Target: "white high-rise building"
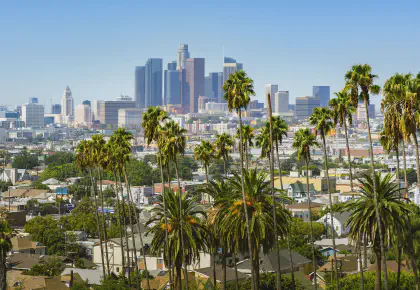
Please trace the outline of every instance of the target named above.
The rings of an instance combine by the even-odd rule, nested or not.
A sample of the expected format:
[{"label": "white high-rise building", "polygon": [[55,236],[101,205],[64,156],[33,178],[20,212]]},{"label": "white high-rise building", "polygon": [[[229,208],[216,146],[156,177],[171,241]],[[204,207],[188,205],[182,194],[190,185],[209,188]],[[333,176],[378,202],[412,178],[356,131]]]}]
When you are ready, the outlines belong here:
[{"label": "white high-rise building", "polygon": [[74,125],[77,127],[83,127],[85,126],[90,127],[92,123],[92,113],[91,106],[88,104],[81,104],[76,106],[75,111]]},{"label": "white high-rise building", "polygon": [[181,44],[179,50],[178,48],[177,57],[177,64],[176,68],[177,70],[186,68],[186,61],[189,57],[190,59],[190,54],[188,50],[188,45],[186,44]]},{"label": "white high-rise building", "polygon": [[279,91],[275,93],[274,98],[274,107],[273,111],[276,113],[284,113],[290,111],[288,110],[289,102],[289,91]]},{"label": "white high-rise building", "polygon": [[73,116],[74,114],[74,104],[71,90],[70,90],[69,86],[67,86],[64,92],[62,99],[62,111],[61,111],[63,116]]},{"label": "white high-rise building", "polygon": [[30,103],[28,104],[24,104],[22,107],[22,119],[25,123],[25,127],[29,128],[30,127],[44,127],[44,106],[39,104],[34,103]]},{"label": "white high-rise building", "polygon": [[272,84],[267,84],[265,87],[265,100],[266,106],[268,109],[267,98],[267,94],[270,94],[271,102],[272,112],[275,112],[275,106],[274,108],[275,103],[274,101],[275,97],[275,93],[278,92],[278,85]]}]

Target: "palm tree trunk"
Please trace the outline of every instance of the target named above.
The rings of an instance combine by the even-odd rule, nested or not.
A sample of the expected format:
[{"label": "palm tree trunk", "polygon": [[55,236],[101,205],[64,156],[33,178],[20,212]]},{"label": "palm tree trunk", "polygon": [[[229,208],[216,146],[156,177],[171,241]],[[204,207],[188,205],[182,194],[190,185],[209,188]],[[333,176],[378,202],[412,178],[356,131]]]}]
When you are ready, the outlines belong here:
[{"label": "palm tree trunk", "polygon": [[[283,186],[282,173],[282,168],[279,156],[279,143],[277,137],[276,140],[276,150],[277,160],[279,171],[280,188],[282,190],[284,190]],[[274,167],[274,162],[273,165]]]},{"label": "palm tree trunk", "polygon": [[227,274],[226,272],[227,268],[226,263],[226,254],[225,249],[223,249],[222,258],[222,276],[223,290],[226,290],[226,283],[227,279],[226,274]]},{"label": "palm tree trunk", "polygon": [[375,284],[375,290],[381,290],[381,257],[381,253],[376,250],[375,252],[377,265],[376,275]]},{"label": "palm tree trunk", "polygon": [[[277,290],[281,290],[281,265],[280,252],[278,236],[277,219],[277,214],[275,194],[274,185],[274,160],[273,131],[272,112],[270,94],[267,94],[268,113],[270,134],[270,154],[269,163],[270,171],[271,191],[273,207],[272,210],[275,238],[275,245],[277,260]],[[278,143],[276,141],[277,154],[278,158]],[[258,259],[255,263],[259,263]],[[281,172],[280,174],[280,181],[281,179]],[[259,283],[259,281],[256,282]],[[259,287],[256,288],[259,289]]]},{"label": "palm tree trunk", "polygon": [[235,278],[235,290],[239,290],[239,286],[238,271],[237,269],[236,254],[234,249],[232,252],[234,262]]},{"label": "palm tree trunk", "polygon": [[248,149],[248,145],[247,141],[249,140],[245,140],[244,145],[245,154],[246,160],[246,169],[249,170],[249,160]]},{"label": "palm tree trunk", "polygon": [[[212,260],[213,276],[213,289],[217,289],[217,285],[216,268],[216,252],[214,252],[213,255]],[[214,249],[214,251],[217,251],[217,249]]]},{"label": "palm tree trunk", "polygon": [[223,157],[224,165],[224,172],[226,179],[227,177],[227,171],[226,170],[227,166],[227,162],[225,157]]},{"label": "palm tree trunk", "polygon": [[121,210],[121,206],[119,198],[118,190],[117,177],[116,173],[114,172],[115,191],[116,195],[118,212],[119,225],[120,241],[121,249],[121,253],[122,265],[123,273],[125,273],[125,268],[124,251],[123,236],[122,223]]},{"label": "palm tree trunk", "polygon": [[339,282],[338,273],[336,250],[335,238],[335,234],[334,221],[333,212],[332,205],[333,207],[331,192],[329,176],[329,170],[327,153],[326,146],[326,140],[324,132],[322,132],[321,137],[323,142],[324,160],[326,171],[327,181],[327,185],[329,198],[330,214],[331,230],[333,249],[333,258],[335,262],[335,269],[336,290],[338,290],[339,286]]},{"label": "palm tree trunk", "polygon": [[403,137],[402,139],[402,147],[403,159],[404,175],[405,190],[407,193],[408,189],[408,185],[407,172],[406,159],[405,142]]},{"label": "palm tree trunk", "polygon": [[[147,266],[146,255],[144,250],[144,246],[141,232],[141,228],[139,218],[137,213],[135,212],[134,214],[139,236],[141,251],[143,256],[145,270],[147,274],[146,276],[147,282],[147,289],[150,290],[150,286],[149,275]],[[134,237],[134,233],[133,234],[132,241],[135,254],[136,266],[137,281],[136,286],[138,290],[140,286],[138,264],[137,254],[135,241]],[[127,190],[127,194],[129,203],[133,201],[133,200],[126,170],[125,166],[124,164],[123,169],[124,174]],[[130,208],[129,206],[129,210],[130,218],[131,219]],[[131,224],[132,225],[133,225],[132,221],[130,220]],[[134,232],[133,230],[133,226],[132,228],[132,232]]]},{"label": "palm tree trunk", "polygon": [[415,145],[416,162],[417,176],[417,186],[420,191],[420,169],[419,152],[419,146],[417,138],[417,135],[415,131],[413,134],[414,143]]},{"label": "palm tree trunk", "polygon": [[[206,180],[207,185],[209,181],[208,176],[208,168],[206,163],[204,163],[205,172]],[[208,197],[209,207],[211,204],[211,198],[209,194]]]},{"label": "palm tree trunk", "polygon": [[7,278],[6,265],[6,251],[2,246],[0,249],[0,260],[1,258],[0,265],[0,289],[2,290],[6,290],[7,288],[7,281],[6,276]]},{"label": "palm tree trunk", "polygon": [[[384,240],[384,235],[382,226],[382,222],[380,217],[378,205],[377,187],[374,164],[374,158],[372,140],[370,126],[369,118],[368,101],[365,93],[364,101],[366,116],[368,131],[370,155],[370,162],[372,173],[374,192],[374,202],[376,217],[378,223],[380,243],[381,257],[383,265],[382,265],[384,272],[384,285],[385,290],[388,290],[388,277],[386,261],[385,253]],[[417,172],[418,176],[419,176],[420,172]],[[418,145],[417,150],[418,152]]]},{"label": "palm tree trunk", "polygon": [[[244,183],[244,178],[243,157],[243,152],[242,127],[242,123],[241,108],[236,111],[238,112],[239,120],[240,146],[239,145],[240,151],[240,156],[241,162],[240,160],[241,174],[241,179],[242,195],[243,199],[244,209],[246,220],[246,227],[247,233],[248,247],[251,258],[252,260],[252,249],[253,251],[252,243],[252,239],[250,231],[250,224],[246,202],[246,199]],[[251,275],[252,281],[251,286],[251,290],[257,290],[259,289],[254,287],[256,287],[256,283],[255,274],[253,269],[251,266]]]},{"label": "palm tree trunk", "polygon": [[[400,289],[400,285],[401,267],[401,256],[402,246],[399,237],[397,237],[398,241],[397,250],[397,289]],[[397,164],[396,177],[398,184],[398,188],[401,189],[400,182],[400,171],[399,152],[399,148],[398,143],[395,152],[396,152]],[[401,194],[401,192],[398,193]]]},{"label": "palm tree trunk", "polygon": [[97,225],[97,229],[98,235],[100,242],[100,247],[101,255],[102,267],[103,275],[105,278],[106,274],[105,269],[104,252],[103,247],[103,243],[100,226],[100,220],[98,210],[98,204],[96,196],[96,192],[95,188],[96,186],[91,169],[89,169],[90,178],[91,178],[92,189],[92,193],[94,197],[95,207],[95,214]]},{"label": "palm tree trunk", "polygon": [[184,269],[185,289],[188,290],[189,286],[188,275],[188,270],[187,257],[185,254],[185,243],[183,233],[183,225],[184,221],[182,211],[182,190],[181,186],[177,160],[176,156],[174,160],[175,164],[176,174],[178,183],[179,197],[179,201],[180,221],[180,225],[181,223],[180,230],[181,248],[182,258],[182,262],[184,265]]},{"label": "palm tree trunk", "polygon": [[351,192],[354,192],[353,183],[352,165],[351,161],[350,150],[348,136],[348,130],[346,120],[344,123],[345,136],[347,152],[347,156],[349,165],[349,174],[350,182]]},{"label": "palm tree trunk", "polygon": [[259,256],[259,248],[257,248],[255,252],[255,255],[253,263],[254,270],[256,277],[256,289],[260,289],[260,274],[259,263],[260,265]]},{"label": "palm tree trunk", "polygon": [[364,234],[363,237],[363,257],[364,255],[363,264],[364,268],[367,268],[367,246],[368,242],[366,234]]},{"label": "palm tree trunk", "polygon": [[127,265],[128,271],[128,280],[130,286],[131,284],[131,264],[129,246],[128,234],[127,229],[128,227],[126,222],[127,220],[125,208],[126,204],[123,192],[122,179],[121,175],[122,173],[123,172],[119,172],[119,180],[121,192],[122,194],[121,207],[123,218],[124,233],[125,237],[126,249]]},{"label": "palm tree trunk", "polygon": [[100,184],[101,205],[102,211],[101,215],[102,217],[103,230],[104,240],[105,249],[106,261],[107,271],[107,275],[110,275],[109,259],[108,250],[107,234],[106,227],[106,223],[104,209],[104,200],[102,186],[102,176],[100,168],[97,168],[97,172]]},{"label": "palm tree trunk", "polygon": [[313,236],[312,218],[311,207],[310,193],[309,184],[309,162],[308,157],[305,157],[306,165],[306,171],[307,191],[307,199],[309,214],[310,235],[312,250],[312,257],[314,276],[314,289],[317,290],[318,287],[317,282],[317,270],[316,266],[317,264],[315,256],[315,248]]},{"label": "palm tree trunk", "polygon": [[[165,225],[168,225],[167,214],[167,207],[165,197],[165,193],[164,191],[165,187],[163,169],[162,158],[160,152],[158,155],[160,159],[160,168],[161,176],[162,188],[162,192],[164,212],[164,217]],[[165,230],[165,248],[167,252],[168,260],[169,266],[168,264],[169,275],[169,279],[170,289],[172,290],[173,288],[173,284],[174,282],[172,278],[172,270],[171,257],[169,249],[169,245],[168,230]],[[169,161],[167,165],[169,169]],[[169,182],[169,190],[170,188],[170,181]],[[168,176],[168,180],[170,180],[170,176],[169,178]]]},{"label": "palm tree trunk", "polygon": [[361,248],[362,240],[362,235],[360,235],[358,239],[357,251],[358,255],[358,260],[360,271],[359,270],[360,278],[360,290],[364,290],[364,276],[363,272],[362,257],[362,246]]}]

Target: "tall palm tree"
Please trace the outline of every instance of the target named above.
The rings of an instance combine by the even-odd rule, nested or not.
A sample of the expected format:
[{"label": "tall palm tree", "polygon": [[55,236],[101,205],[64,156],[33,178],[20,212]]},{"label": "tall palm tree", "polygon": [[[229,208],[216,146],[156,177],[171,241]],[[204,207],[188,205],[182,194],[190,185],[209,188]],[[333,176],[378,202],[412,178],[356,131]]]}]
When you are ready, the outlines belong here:
[{"label": "tall palm tree", "polygon": [[92,145],[93,153],[92,151],[93,157],[93,164],[96,170],[97,177],[99,181],[99,187],[101,208],[102,226],[103,232],[105,253],[106,257],[107,275],[111,275],[109,264],[108,243],[106,227],[106,221],[104,207],[104,199],[102,185],[102,175],[103,169],[107,167],[108,159],[107,160],[108,155],[107,151],[106,143],[104,139],[104,136],[100,134],[92,135]]},{"label": "tall palm tree", "polygon": [[[325,108],[315,108],[312,114],[309,119],[309,123],[314,126],[316,131],[320,136],[322,140],[323,144],[324,161],[327,179],[327,185],[329,197],[330,216],[332,240],[333,248],[333,255],[334,261],[337,261],[336,252],[334,223],[332,198],[331,195],[332,194],[330,185],[329,172],[328,158],[326,144],[326,136],[334,127],[333,120],[333,114],[329,109]],[[335,271],[336,289],[338,290],[339,281],[338,280],[338,270],[337,263],[335,263]]]},{"label": "tall palm tree", "polygon": [[317,268],[317,264],[315,256],[315,249],[313,235],[312,219],[311,206],[311,199],[309,187],[309,164],[311,157],[311,149],[315,147],[320,147],[316,140],[316,136],[311,133],[306,127],[305,129],[299,129],[296,133],[294,137],[294,141],[292,147],[297,150],[297,157],[299,162],[303,159],[305,163],[306,167],[307,199],[309,215],[310,233],[311,242],[312,248],[312,256],[314,272],[314,286],[315,290],[317,290],[318,285],[317,278],[317,274],[316,270]]},{"label": "tall palm tree", "polygon": [[[185,129],[180,127],[179,124],[172,120],[165,124],[163,128],[160,129],[161,138],[159,143],[161,144],[160,146],[167,154],[169,159],[174,163],[177,177],[179,195],[178,196],[179,202],[179,206],[178,208],[181,212],[182,206],[182,190],[177,159],[177,155],[183,155],[185,151],[186,144]],[[180,227],[181,250],[183,254],[184,258],[184,274],[186,283],[186,289],[188,290],[189,285],[188,276],[188,254],[185,250],[184,243],[185,245],[183,227]],[[184,220],[180,220],[181,224]]]},{"label": "tall palm tree", "polygon": [[[392,240],[393,235],[400,235],[403,239],[405,235],[405,230],[408,226],[405,216],[409,214],[411,210],[405,199],[401,196],[399,186],[392,182],[393,175],[389,174],[382,176],[379,172],[374,175],[375,182],[370,174],[365,174],[361,180],[361,198],[352,200],[340,205],[340,210],[351,212],[346,224],[350,227],[349,235],[355,241],[359,240],[360,235],[366,235],[369,242],[373,245],[373,249],[376,256],[377,267],[375,289],[381,290],[381,263],[382,255],[380,247],[379,229],[382,227],[382,232],[386,234],[385,239],[388,243]],[[378,225],[378,220],[376,216],[376,210],[378,206],[382,223]]]},{"label": "tall palm tree", "polygon": [[288,126],[286,122],[279,116],[273,116],[272,119],[273,128],[272,129],[273,139],[275,142],[277,160],[279,171],[280,189],[283,190],[282,171],[282,169],[279,154],[279,145],[281,145],[284,137],[287,137]]},{"label": "tall palm tree", "polygon": [[7,254],[12,248],[11,238],[12,230],[7,221],[2,217],[1,216],[0,225],[0,289],[2,290],[6,290],[7,288],[6,273],[6,262]]},{"label": "tall palm tree", "polygon": [[[163,169],[162,150],[162,136],[158,133],[161,129],[161,123],[168,119],[168,114],[159,107],[150,107],[143,113],[142,122],[142,126],[144,130],[144,136],[148,145],[155,141],[158,145],[158,155],[160,167],[162,188],[162,194],[165,186]],[[172,273],[172,269],[171,271],[172,264],[168,264],[169,274],[169,280],[170,288],[173,289]],[[164,213],[166,213],[166,206],[165,197],[163,194],[163,203]],[[169,239],[167,230],[165,234],[167,247],[169,247],[168,243]],[[165,222],[167,225],[166,216],[165,216]]]},{"label": "tall palm tree", "polygon": [[204,140],[202,140],[200,144],[195,146],[194,151],[194,157],[197,161],[201,161],[202,164],[205,170],[206,182],[207,184],[208,182],[208,169],[210,161],[215,158],[215,149],[213,145],[208,141]]},{"label": "tall palm tree", "polygon": [[[243,169],[243,150],[242,127],[242,109],[246,109],[250,101],[251,96],[255,95],[253,81],[243,70],[239,70],[229,76],[229,77],[225,82],[223,86],[224,94],[224,99],[227,101],[229,110],[231,113],[234,109],[238,115],[239,121],[239,130],[240,136],[239,140],[240,144],[239,148],[240,152],[241,183],[242,187],[242,192],[243,204],[245,213],[249,212],[246,206],[246,198],[244,186]],[[246,228],[248,240],[248,245],[249,249],[253,250],[250,229],[250,221],[247,213],[246,216]],[[251,270],[252,284],[251,290],[256,290],[256,279],[254,270]]]},{"label": "tall palm tree", "polygon": [[[233,251],[245,254],[249,254],[252,267],[256,277],[256,289],[259,289],[260,256],[260,252],[267,253],[273,249],[278,242],[275,234],[276,230],[279,236],[284,236],[287,231],[287,226],[290,221],[290,213],[283,208],[277,200],[273,205],[270,182],[267,181],[267,175],[263,170],[251,169],[243,172],[246,195],[245,205],[249,210],[245,211],[243,206],[242,191],[242,177],[235,173],[233,177],[229,179],[230,187],[230,194],[216,199],[215,208],[217,211],[217,221],[226,241],[231,241]],[[250,248],[245,241],[248,240],[246,228],[246,222],[247,215],[252,220],[250,232],[253,248]],[[275,218],[276,223],[274,221],[272,213],[273,206],[276,210]],[[290,201],[286,196],[279,196],[283,199]],[[275,230],[274,224],[278,224]]]},{"label": "tall palm tree", "polygon": [[224,172],[226,178],[227,176],[227,161],[229,157],[229,153],[233,150],[232,149],[234,142],[231,136],[227,133],[223,133],[219,135],[218,135],[216,141],[215,139],[214,145],[216,149],[216,157],[218,158],[222,158],[224,163]]},{"label": "tall palm tree", "polygon": [[[374,160],[371,132],[370,127],[369,110],[370,96],[371,94],[376,95],[380,93],[380,87],[374,83],[378,76],[372,73],[372,69],[370,65],[366,64],[358,64],[353,66],[345,75],[346,86],[350,89],[350,94],[353,106],[357,107],[359,101],[363,101],[365,107],[367,126],[368,131],[370,162],[372,174],[373,186],[376,188],[376,180],[373,176],[375,175]],[[379,227],[379,234],[384,275],[384,282],[385,290],[388,290],[388,277],[385,253],[384,240],[383,238],[384,234],[380,225]],[[376,208],[376,215],[379,226],[381,222],[378,208]]]},{"label": "tall palm tree", "polygon": [[[169,260],[169,255],[174,263],[178,289],[182,290],[181,274],[183,263],[191,264],[193,262],[198,260],[200,256],[200,251],[205,250],[206,226],[201,222],[201,217],[206,217],[206,212],[201,206],[197,205],[197,199],[189,197],[187,194],[183,194],[179,191],[175,193],[169,189],[165,189],[164,193],[158,197],[158,205],[153,210],[152,218],[145,224],[150,227],[147,233],[153,234],[153,238],[151,244],[151,253],[160,254],[163,250],[165,265]],[[165,222],[165,214],[163,206],[163,195],[165,195],[167,206],[167,222]],[[165,232],[169,234],[168,247],[165,246]],[[183,241],[185,252],[180,245],[180,241]]]},{"label": "tall palm tree", "polygon": [[339,92],[335,92],[336,98],[334,98],[329,101],[329,105],[331,108],[333,114],[333,118],[335,126],[339,126],[344,127],[345,137],[346,142],[347,156],[349,167],[349,173],[351,193],[354,191],[353,182],[352,164],[351,162],[349,142],[348,133],[348,126],[353,126],[353,122],[352,116],[355,111],[355,109],[352,103],[348,90],[344,89]]},{"label": "tall palm tree", "polygon": [[[242,128],[243,148],[244,153],[245,151],[245,157],[246,169],[249,169],[249,148],[253,146],[254,130],[250,125],[243,125]],[[236,134],[236,138],[240,138],[239,129],[238,129]]]},{"label": "tall palm tree", "polygon": [[96,196],[96,182],[93,176],[92,170],[95,161],[93,155],[93,143],[91,140],[87,141],[83,139],[78,145],[76,149],[76,163],[78,167],[82,170],[87,170],[89,173],[91,184],[91,194],[93,195],[95,203],[95,213],[97,228],[97,232],[100,242],[101,259],[102,265],[103,276],[106,276],[105,260],[103,246],[103,242],[101,230],[101,226],[98,210],[99,208]]}]

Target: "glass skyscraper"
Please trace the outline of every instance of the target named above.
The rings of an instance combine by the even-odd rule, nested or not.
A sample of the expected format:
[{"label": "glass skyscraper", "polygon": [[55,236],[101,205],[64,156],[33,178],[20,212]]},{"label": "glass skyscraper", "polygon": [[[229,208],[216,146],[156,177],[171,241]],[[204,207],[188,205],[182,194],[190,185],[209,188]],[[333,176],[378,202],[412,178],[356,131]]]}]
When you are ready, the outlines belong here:
[{"label": "glass skyscraper", "polygon": [[181,87],[180,74],[180,70],[176,70],[176,62],[171,62],[169,63],[168,64],[168,69],[164,71],[164,101],[165,105],[170,105],[181,104]]},{"label": "glass skyscraper", "polygon": [[178,50],[177,55],[177,65],[176,69],[185,69],[186,67],[186,62],[189,57],[190,59],[190,54],[188,50],[188,45],[186,44],[181,44]]},{"label": "glass skyscraper", "polygon": [[213,99],[217,102],[223,102],[223,89],[222,91],[223,83],[223,73],[221,72],[212,72],[214,73],[209,73],[209,75],[205,77],[205,96]]},{"label": "glass skyscraper", "polygon": [[136,66],[135,69],[135,88],[134,95],[137,109],[138,108],[145,108],[145,66]]},{"label": "glass skyscraper", "polygon": [[319,99],[321,108],[322,107],[327,107],[330,99],[330,86],[313,86],[313,97]]},{"label": "glass skyscraper", "polygon": [[204,96],[205,90],[205,58],[188,58],[186,62],[186,82],[189,88],[189,112],[198,112],[198,96]]},{"label": "glass skyscraper", "polygon": [[163,94],[162,90],[163,84],[163,70],[162,59],[158,58],[151,58],[146,62],[145,69],[145,108],[152,106],[163,106]]},{"label": "glass skyscraper", "polygon": [[243,64],[241,63],[236,63],[238,62],[234,59],[230,57],[224,57],[223,72],[223,84],[229,77],[229,75],[234,73],[238,70],[244,69],[243,68]]}]

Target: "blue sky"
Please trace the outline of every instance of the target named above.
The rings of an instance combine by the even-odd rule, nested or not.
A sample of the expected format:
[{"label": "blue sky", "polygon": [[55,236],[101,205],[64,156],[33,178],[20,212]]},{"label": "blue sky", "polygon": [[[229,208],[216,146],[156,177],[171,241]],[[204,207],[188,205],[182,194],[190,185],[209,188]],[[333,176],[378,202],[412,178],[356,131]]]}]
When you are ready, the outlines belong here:
[{"label": "blue sky", "polygon": [[[192,57],[206,57],[206,73],[222,70],[223,46],[226,56],[231,56],[244,63],[244,68],[254,80],[258,99],[264,100],[264,83],[278,84],[280,89],[290,91],[292,103],[297,96],[312,95],[312,85],[330,85],[333,92],[343,87],[343,74],[354,63],[368,62],[380,77],[379,84],[396,72],[416,72],[420,70],[420,1],[262,1],[131,1],[127,0],[121,1],[47,1],[43,0],[15,1],[0,0],[0,104],[16,105],[27,101],[28,97],[35,96],[50,107],[50,99],[59,104],[65,86],[70,85],[77,105],[85,99],[114,99],[121,94],[133,96],[133,78],[135,66],[144,64],[148,57],[160,57],[164,59],[164,64],[175,59],[177,49],[180,43],[188,43]],[[373,102],[379,103],[379,96]]]}]

